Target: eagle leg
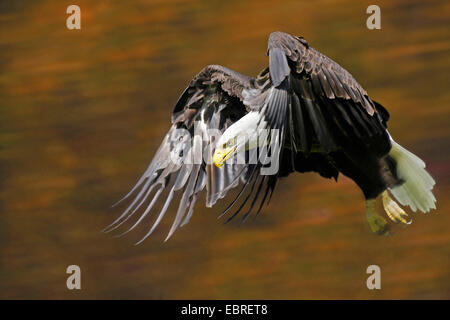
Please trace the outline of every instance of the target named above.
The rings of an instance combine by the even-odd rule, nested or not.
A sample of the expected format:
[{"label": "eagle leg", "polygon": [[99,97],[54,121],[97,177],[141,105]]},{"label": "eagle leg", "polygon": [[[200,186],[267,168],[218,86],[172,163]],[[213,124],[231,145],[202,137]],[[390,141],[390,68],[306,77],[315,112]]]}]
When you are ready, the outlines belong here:
[{"label": "eagle leg", "polygon": [[390,233],[390,227],[389,225],[384,218],[377,214],[375,206],[376,202],[376,199],[367,199],[366,202],[366,218],[372,231],[377,234],[380,235],[389,235]]},{"label": "eagle leg", "polygon": [[390,197],[388,191],[386,190],[381,194],[384,209],[386,213],[391,220],[396,223],[410,224],[412,220],[408,221],[404,218],[409,216],[407,215],[404,210]]}]

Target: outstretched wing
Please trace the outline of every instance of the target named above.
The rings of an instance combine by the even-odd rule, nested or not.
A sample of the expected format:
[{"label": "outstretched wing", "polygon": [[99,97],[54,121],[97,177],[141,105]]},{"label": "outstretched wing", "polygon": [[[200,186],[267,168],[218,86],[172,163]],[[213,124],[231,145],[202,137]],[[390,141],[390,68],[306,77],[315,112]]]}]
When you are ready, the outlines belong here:
[{"label": "outstretched wing", "polygon": [[[108,232],[117,229],[138,212],[141,212],[140,216],[128,230],[120,235],[124,234],[135,228],[148,214],[164,190],[168,189],[169,193],[160,212],[152,226],[146,234],[137,244],[146,239],[156,228],[164,216],[176,192],[182,194],[173,224],[167,236],[166,241],[179,226],[187,223],[192,215],[198,192],[207,187],[207,206],[211,206],[220,198],[224,197],[228,190],[238,185],[240,177],[244,180],[248,178],[247,172],[250,167],[237,164],[228,164],[220,169],[215,167],[210,160],[214,150],[214,144],[220,133],[248,112],[247,108],[243,103],[242,91],[250,86],[250,78],[221,66],[211,65],[206,67],[192,80],[179,99],[172,112],[172,125],[150,165],[134,187],[124,198],[128,198],[137,191],[137,194],[124,212],[109,226],[104,231]],[[213,133],[214,128],[217,134]]]},{"label": "outstretched wing", "polygon": [[270,60],[269,68],[272,85],[278,88],[286,88],[290,97],[284,116],[287,134],[294,150],[308,154],[314,148],[318,146],[325,154],[337,150],[350,143],[366,147],[380,155],[387,154],[391,146],[386,129],[386,123],[389,117],[387,111],[379,104],[371,100],[365,91],[352,75],[335,62],[308,45],[305,39],[280,32],[275,32],[270,35],[268,43],[268,52]]}]

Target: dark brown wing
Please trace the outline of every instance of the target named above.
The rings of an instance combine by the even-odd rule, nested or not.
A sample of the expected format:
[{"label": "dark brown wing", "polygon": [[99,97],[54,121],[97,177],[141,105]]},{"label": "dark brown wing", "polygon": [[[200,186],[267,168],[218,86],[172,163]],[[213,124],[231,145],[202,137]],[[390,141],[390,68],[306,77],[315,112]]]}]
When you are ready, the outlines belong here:
[{"label": "dark brown wing", "polygon": [[242,102],[244,99],[241,92],[245,89],[249,87],[251,78],[227,68],[219,65],[209,65],[203,69],[190,81],[189,85],[182,94],[174,108],[172,114],[172,123],[189,121],[196,113],[191,110],[197,110],[199,105],[198,102],[204,98],[206,93],[205,90],[210,86],[217,86],[230,97],[238,98]]},{"label": "dark brown wing", "polygon": [[181,197],[174,221],[166,239],[167,240],[179,226],[187,223],[192,215],[198,193],[207,186],[207,206],[212,206],[219,198],[223,198],[228,190],[238,185],[240,177],[245,180],[247,167],[237,164],[226,164],[220,169],[204,159],[202,154],[207,154],[211,160],[214,149],[215,137],[210,133],[210,129],[217,129],[221,134],[230,125],[246,114],[247,110],[243,103],[242,91],[249,86],[250,78],[219,65],[212,65],[206,67],[196,76],[192,80],[179,99],[173,111],[172,118],[172,125],[150,165],[134,187],[123,199],[129,198],[136,190],[137,195],[123,213],[109,226],[105,229],[105,233],[114,230],[122,225],[136,213],[140,211],[140,216],[124,234],[130,231],[140,224],[154,206],[158,198],[164,190],[168,190],[168,195],[160,212],[152,226],[139,243],[148,237],[156,228],[164,216],[176,192],[181,192]]},{"label": "dark brown wing", "polygon": [[[313,83],[330,99],[338,98],[349,99],[362,105],[371,116],[374,112],[374,108],[373,104],[368,97],[367,93],[348,71],[347,71],[334,61],[308,45],[306,40],[301,37],[297,37],[281,32],[275,32],[270,35],[268,45],[268,52],[281,50],[292,63],[294,73],[309,75]],[[272,63],[273,58],[271,58],[271,68],[272,80],[274,84],[281,83],[282,77],[289,74],[285,72],[278,77],[275,71],[279,68],[275,67],[280,63]]]},{"label": "dark brown wing", "polygon": [[295,140],[295,146],[305,153],[309,152],[314,144],[318,143],[324,152],[330,152],[351,143],[366,146],[378,154],[386,154],[391,147],[385,125],[388,118],[387,111],[368,97],[367,93],[350,74],[338,64],[308,45],[305,39],[280,32],[273,32],[269,38],[268,47],[270,76],[273,85],[280,88],[286,85],[291,95],[291,101],[287,110],[286,121],[292,122],[294,130],[290,130],[291,140]]}]

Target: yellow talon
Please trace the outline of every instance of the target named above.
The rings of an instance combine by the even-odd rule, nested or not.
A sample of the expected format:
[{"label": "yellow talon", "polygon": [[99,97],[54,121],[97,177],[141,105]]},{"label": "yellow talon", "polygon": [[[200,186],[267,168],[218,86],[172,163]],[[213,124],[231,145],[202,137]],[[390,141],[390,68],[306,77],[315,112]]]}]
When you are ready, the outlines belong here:
[{"label": "yellow talon", "polygon": [[376,199],[372,199],[366,201],[366,218],[372,231],[377,234],[380,235],[389,235],[390,233],[390,227],[386,220],[376,213],[375,206]]},{"label": "yellow talon", "polygon": [[412,221],[408,221],[403,217],[408,217],[408,213],[407,215],[404,210],[390,197],[388,192],[387,190],[382,193],[382,200],[384,209],[386,213],[391,220],[396,223],[410,224],[411,222]]}]

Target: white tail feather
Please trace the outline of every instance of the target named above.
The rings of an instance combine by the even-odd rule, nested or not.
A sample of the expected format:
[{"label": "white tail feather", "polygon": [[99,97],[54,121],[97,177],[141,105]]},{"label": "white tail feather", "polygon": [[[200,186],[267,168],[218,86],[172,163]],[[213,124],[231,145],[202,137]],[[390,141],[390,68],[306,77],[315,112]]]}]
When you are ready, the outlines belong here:
[{"label": "white tail feather", "polygon": [[425,169],[425,164],[421,159],[392,140],[392,148],[389,155],[397,161],[397,176],[405,182],[401,185],[390,189],[390,191],[395,198],[403,205],[408,205],[415,213],[418,209],[424,213],[437,208],[435,204],[436,200],[432,192],[435,181]]}]

